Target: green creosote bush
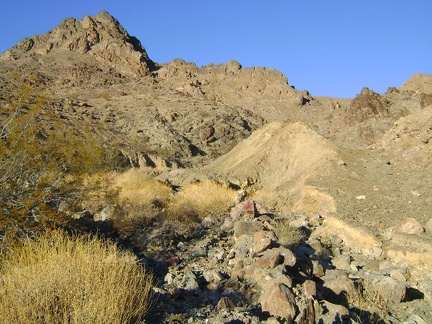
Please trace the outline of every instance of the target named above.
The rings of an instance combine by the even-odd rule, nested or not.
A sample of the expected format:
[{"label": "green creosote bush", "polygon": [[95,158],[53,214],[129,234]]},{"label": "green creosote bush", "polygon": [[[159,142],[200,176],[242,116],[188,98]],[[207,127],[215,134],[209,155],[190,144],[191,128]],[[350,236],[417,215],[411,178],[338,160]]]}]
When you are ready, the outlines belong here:
[{"label": "green creosote bush", "polygon": [[2,283],[0,287],[0,320],[5,323],[132,323],[143,319],[151,304],[152,292],[152,275],[146,272],[142,266],[136,263],[134,256],[130,253],[121,251],[112,243],[91,236],[71,237],[60,230],[46,232],[36,240],[27,239],[19,246],[12,247],[12,251],[3,256],[0,266],[0,276]]}]

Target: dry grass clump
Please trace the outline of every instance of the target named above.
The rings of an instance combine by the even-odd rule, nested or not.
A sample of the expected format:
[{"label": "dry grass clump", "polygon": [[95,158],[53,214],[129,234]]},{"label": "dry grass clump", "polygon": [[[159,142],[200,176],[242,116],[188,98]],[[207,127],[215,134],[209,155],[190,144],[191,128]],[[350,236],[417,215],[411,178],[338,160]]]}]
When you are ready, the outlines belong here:
[{"label": "dry grass clump", "polygon": [[383,298],[371,285],[364,282],[357,282],[356,285],[357,291],[356,298],[349,298],[348,302],[355,311],[355,315],[358,323],[384,323],[383,318],[387,318],[387,314],[391,313],[390,303]]},{"label": "dry grass clump", "polygon": [[283,246],[288,247],[292,247],[296,246],[301,243],[301,241],[305,238],[305,234],[301,229],[293,227],[289,225],[289,221],[285,220],[284,220],[280,222],[275,226],[274,231],[280,242]]},{"label": "dry grass clump", "polygon": [[152,276],[136,263],[132,254],[119,251],[115,245],[89,236],[72,238],[60,231],[53,231],[45,234],[37,241],[26,240],[21,247],[17,247],[3,258],[0,270],[0,307],[1,321],[5,323],[125,323],[136,322],[145,315],[150,305],[152,288]]},{"label": "dry grass clump", "polygon": [[115,184],[119,189],[119,202],[114,219],[114,226],[124,234],[128,234],[141,225],[146,223],[150,219],[157,214],[161,212],[162,208],[166,207],[172,196],[172,189],[169,185],[151,178],[148,174],[137,169],[131,169],[115,177]]},{"label": "dry grass clump", "polygon": [[211,180],[194,183],[186,186],[178,193],[167,207],[167,216],[169,220],[178,221],[189,223],[198,222],[208,215],[219,216],[220,214],[225,213],[234,202],[236,197],[236,192],[229,188],[225,187],[218,183]]},{"label": "dry grass clump", "polygon": [[117,176],[114,184],[120,188],[120,192],[119,196],[120,200],[127,200],[131,203],[138,204],[146,204],[148,203],[163,206],[171,199],[172,194],[172,190],[170,186],[160,181],[151,178],[151,176],[144,172],[138,169],[129,169],[129,170]]}]

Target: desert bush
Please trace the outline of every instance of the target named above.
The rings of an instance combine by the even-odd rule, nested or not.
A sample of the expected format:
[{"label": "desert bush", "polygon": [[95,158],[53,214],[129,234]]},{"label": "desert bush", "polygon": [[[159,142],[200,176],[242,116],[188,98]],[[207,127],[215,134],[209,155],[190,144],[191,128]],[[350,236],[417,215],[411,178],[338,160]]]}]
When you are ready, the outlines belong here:
[{"label": "desert bush", "polygon": [[0,311],[1,321],[5,323],[131,323],[143,318],[150,305],[152,288],[152,276],[136,263],[133,255],[119,250],[114,244],[90,236],[70,237],[60,231],[46,232],[39,240],[26,240],[20,247],[16,247],[3,258],[0,268],[1,279],[0,294]]},{"label": "desert bush", "polygon": [[355,322],[362,323],[384,323],[382,319],[387,317],[388,314],[391,313],[391,304],[382,297],[371,284],[363,281],[356,281],[355,284],[357,293],[352,296],[348,296],[348,300],[349,304],[354,311],[354,317],[357,317]]},{"label": "desert bush", "polygon": [[160,213],[163,208],[165,208],[172,197],[172,190],[170,186],[160,181],[154,179],[146,173],[138,169],[131,169],[118,175],[114,181],[115,185],[119,190],[119,199],[113,221],[114,227],[124,234],[129,234],[142,225],[145,225],[151,218]]},{"label": "desert bush", "polygon": [[275,226],[274,231],[280,242],[283,246],[288,247],[293,247],[299,244],[305,238],[305,234],[301,229],[290,226],[288,221],[286,220],[282,220]]},{"label": "desert bush", "polygon": [[0,222],[0,229],[6,224],[21,222],[23,217],[42,215],[49,218],[58,216],[56,212],[57,202],[66,200],[71,205],[76,204],[89,188],[83,186],[83,177],[111,169],[117,164],[119,156],[117,150],[106,149],[94,134],[93,130],[81,125],[79,129],[52,113],[51,104],[41,93],[36,93],[24,85],[18,92],[15,99],[8,105],[2,106],[2,114],[0,118],[0,207],[4,216]]},{"label": "desert bush", "polygon": [[227,212],[230,206],[234,203],[236,196],[236,192],[229,188],[225,187],[218,183],[211,180],[206,180],[206,181],[194,183],[186,186],[179,191],[167,207],[167,217],[169,220],[178,221],[189,223],[195,223],[200,221],[205,217],[210,215],[217,216]]}]

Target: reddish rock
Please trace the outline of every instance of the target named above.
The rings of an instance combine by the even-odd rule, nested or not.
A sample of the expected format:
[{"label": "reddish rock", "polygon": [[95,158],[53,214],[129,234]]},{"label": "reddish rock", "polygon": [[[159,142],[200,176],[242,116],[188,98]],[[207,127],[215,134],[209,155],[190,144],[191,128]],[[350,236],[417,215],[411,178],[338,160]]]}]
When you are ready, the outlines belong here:
[{"label": "reddish rock", "polygon": [[172,257],[166,261],[167,268],[168,267],[174,266],[178,264],[179,264],[181,260],[180,259],[178,256],[174,256]]},{"label": "reddish rock", "polygon": [[359,94],[352,100],[346,116],[349,123],[352,124],[357,123],[361,123],[367,120],[372,118],[388,116],[388,106],[389,104],[385,97],[365,87],[362,90],[360,94]]},{"label": "reddish rock", "polygon": [[241,215],[245,215],[256,216],[257,214],[256,206],[254,201],[250,200],[241,203],[237,205],[232,208],[230,214],[233,219],[238,219]]}]

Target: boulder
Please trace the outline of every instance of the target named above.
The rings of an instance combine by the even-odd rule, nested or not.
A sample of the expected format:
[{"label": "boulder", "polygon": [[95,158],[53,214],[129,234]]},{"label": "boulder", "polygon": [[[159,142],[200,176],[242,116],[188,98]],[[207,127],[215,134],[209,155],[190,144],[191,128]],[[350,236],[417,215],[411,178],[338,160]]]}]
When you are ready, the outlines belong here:
[{"label": "boulder", "polygon": [[257,232],[263,230],[263,226],[260,222],[256,221],[241,221],[234,225],[234,238],[238,238],[243,235],[253,235]]},{"label": "boulder", "polygon": [[321,278],[324,282],[324,286],[330,289],[337,295],[341,298],[343,293],[345,293],[351,298],[358,298],[358,292],[352,280],[351,280],[346,272],[339,270],[327,270],[325,276]]},{"label": "boulder", "polygon": [[276,235],[271,231],[259,231],[255,233],[254,234],[254,250],[256,253],[260,253],[272,247],[275,243],[278,240]]},{"label": "boulder", "polygon": [[406,293],[406,285],[402,282],[390,277],[384,277],[373,285],[373,289],[386,301],[394,304],[399,303],[404,300]]},{"label": "boulder", "polygon": [[276,248],[279,254],[283,256],[283,264],[287,266],[292,267],[296,264],[297,260],[296,257],[293,252],[289,249],[281,246],[281,247]]},{"label": "boulder", "polygon": [[219,309],[234,309],[235,307],[235,306],[232,300],[228,297],[224,296],[219,301],[216,307]]},{"label": "boulder", "polygon": [[311,280],[306,280],[303,284],[304,294],[305,294],[307,298],[315,297],[317,293],[317,289],[315,281]]},{"label": "boulder", "polygon": [[424,232],[424,228],[421,225],[416,219],[410,217],[404,219],[398,223],[396,229],[398,233],[407,234],[420,234]]},{"label": "boulder", "polygon": [[261,257],[257,259],[256,263],[258,268],[274,268],[281,263],[283,259],[279,252],[275,249],[271,249],[266,251],[265,251]]},{"label": "boulder", "polygon": [[257,212],[256,205],[255,207],[255,202],[251,200],[249,200],[240,203],[232,208],[230,212],[230,216],[234,219],[238,218],[242,215],[256,216]]},{"label": "boulder", "polygon": [[285,318],[290,322],[296,315],[295,297],[290,288],[283,284],[275,283],[270,283],[265,287],[263,292],[259,300],[263,311],[269,312],[270,315],[275,316],[279,316]]}]

